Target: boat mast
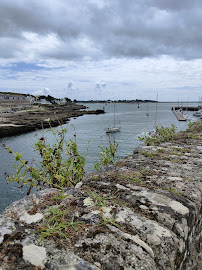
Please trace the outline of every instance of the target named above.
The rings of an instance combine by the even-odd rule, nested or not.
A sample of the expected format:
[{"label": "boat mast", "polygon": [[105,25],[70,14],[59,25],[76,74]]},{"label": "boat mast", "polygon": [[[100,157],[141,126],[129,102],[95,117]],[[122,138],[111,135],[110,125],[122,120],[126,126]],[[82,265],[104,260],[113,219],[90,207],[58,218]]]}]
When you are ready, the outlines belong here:
[{"label": "boat mast", "polygon": [[114,128],[115,126],[115,101],[114,103]]},{"label": "boat mast", "polygon": [[157,96],[156,105],[155,118],[155,127],[156,129],[157,116],[157,109],[158,97],[158,93],[157,91]]}]

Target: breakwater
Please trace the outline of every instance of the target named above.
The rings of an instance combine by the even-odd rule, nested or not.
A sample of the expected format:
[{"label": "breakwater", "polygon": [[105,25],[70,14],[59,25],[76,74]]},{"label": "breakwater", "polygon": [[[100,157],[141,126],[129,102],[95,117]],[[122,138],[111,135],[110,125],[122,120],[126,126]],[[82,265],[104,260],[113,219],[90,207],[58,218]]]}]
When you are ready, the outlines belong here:
[{"label": "breakwater", "polygon": [[[108,166],[101,172],[88,175],[85,180],[74,188],[66,189],[64,196],[56,196],[58,191],[54,189],[41,191],[14,203],[8,207],[0,218],[1,269],[32,269],[36,267],[43,269],[135,269],[151,270],[164,269],[175,269],[192,270],[201,269],[201,244],[202,170],[202,125],[200,124],[178,134],[172,141],[153,146],[144,146],[134,150],[133,154],[122,159],[115,165]],[[67,238],[61,237],[54,233],[48,238],[38,243],[39,234],[33,233],[37,230],[43,229],[42,219],[47,211],[53,206],[63,211],[67,209],[65,222],[69,224]]]}]

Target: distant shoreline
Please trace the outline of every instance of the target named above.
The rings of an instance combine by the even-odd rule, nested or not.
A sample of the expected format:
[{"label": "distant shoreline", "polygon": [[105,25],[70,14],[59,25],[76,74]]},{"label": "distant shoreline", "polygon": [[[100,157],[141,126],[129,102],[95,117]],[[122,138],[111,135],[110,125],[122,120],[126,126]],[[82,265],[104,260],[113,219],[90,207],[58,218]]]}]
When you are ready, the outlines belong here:
[{"label": "distant shoreline", "polygon": [[12,113],[4,113],[0,114],[0,138],[21,134],[45,128],[55,127],[61,124],[65,124],[73,117],[78,117],[87,114],[101,114],[105,112],[102,110],[91,110],[87,111],[85,106],[73,103],[69,105],[54,105],[32,106],[23,110],[24,111],[19,111]]},{"label": "distant shoreline", "polygon": [[197,103],[197,104],[200,102],[196,101],[187,101],[189,102],[185,101],[183,102],[182,100],[181,102],[175,101],[159,101],[145,100],[139,101],[127,100],[129,101],[121,100],[106,101],[100,100],[95,100],[89,101],[90,100],[86,101],[76,101],[77,104],[88,103],[92,103],[93,105],[93,103],[97,104],[98,103],[103,103],[101,104],[106,103],[108,104],[113,103],[122,103],[126,104],[135,103],[135,104],[142,103],[169,103],[182,104]]}]

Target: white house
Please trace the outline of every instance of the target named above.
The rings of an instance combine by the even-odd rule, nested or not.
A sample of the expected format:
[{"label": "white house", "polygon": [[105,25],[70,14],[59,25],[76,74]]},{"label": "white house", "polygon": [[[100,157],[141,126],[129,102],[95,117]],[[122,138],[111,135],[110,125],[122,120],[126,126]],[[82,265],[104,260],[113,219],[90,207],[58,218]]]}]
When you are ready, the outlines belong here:
[{"label": "white house", "polygon": [[3,100],[26,100],[26,96],[25,95],[15,94],[0,93],[0,99]]},{"label": "white house", "polygon": [[44,99],[39,99],[41,100],[36,100],[36,103],[41,104],[50,104],[52,103]]}]

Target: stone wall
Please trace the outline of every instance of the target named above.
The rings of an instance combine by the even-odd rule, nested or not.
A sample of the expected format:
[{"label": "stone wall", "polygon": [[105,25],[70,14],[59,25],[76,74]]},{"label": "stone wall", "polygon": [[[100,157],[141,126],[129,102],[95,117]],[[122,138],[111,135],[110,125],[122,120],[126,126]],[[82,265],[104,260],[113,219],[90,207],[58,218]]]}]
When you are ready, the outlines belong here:
[{"label": "stone wall", "polygon": [[[77,270],[87,269],[92,270],[98,269],[117,270],[130,269],[155,270],[159,269],[196,270],[202,269],[201,258],[202,260],[201,235],[202,221],[201,217],[202,201],[202,133],[201,128],[180,133],[172,143],[163,143],[157,146],[145,146],[134,150],[134,154],[121,160],[114,166],[109,166],[99,173],[88,175],[83,183],[79,183],[75,188],[66,189],[64,194],[60,195],[56,189],[49,189],[38,192],[12,204],[8,207],[0,218],[0,244],[1,255],[0,269],[51,269],[62,270],[66,269]],[[49,230],[53,234],[39,242],[40,234],[35,232],[40,230],[44,232],[48,230],[42,218],[46,217],[46,221],[49,212]],[[65,213],[63,217],[58,216],[59,224],[51,223],[50,218],[54,210]],[[58,225],[61,229],[63,222],[65,227],[60,232],[66,234],[67,238],[54,232],[53,227]]]}]

